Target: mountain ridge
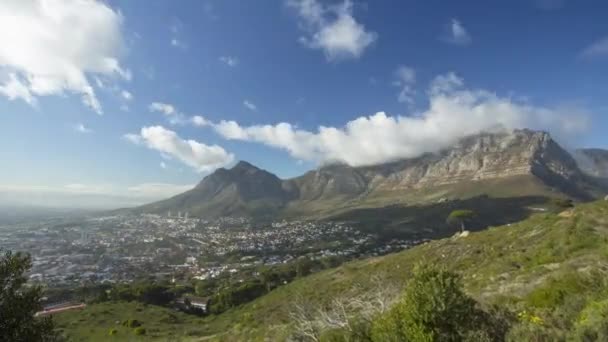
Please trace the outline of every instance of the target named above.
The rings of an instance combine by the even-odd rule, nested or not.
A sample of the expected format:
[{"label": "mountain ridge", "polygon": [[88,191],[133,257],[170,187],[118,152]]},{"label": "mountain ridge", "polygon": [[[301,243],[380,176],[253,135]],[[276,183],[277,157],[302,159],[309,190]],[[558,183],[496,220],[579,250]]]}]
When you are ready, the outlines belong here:
[{"label": "mountain ridge", "polygon": [[[524,129],[494,133],[483,133],[463,138],[453,147],[434,153],[427,153],[415,158],[404,159],[375,165],[354,167],[338,163],[326,165],[293,178],[283,179],[246,161],[240,161],[230,169],[221,168],[203,178],[193,189],[168,199],[135,208],[133,212],[147,212],[161,214],[171,211],[181,211],[202,217],[239,216],[272,217],[277,216],[300,217],[325,217],[349,208],[382,206],[400,204],[431,203],[448,198],[465,198],[474,195],[486,194],[498,196],[521,193],[525,194],[569,197],[584,201],[600,197],[608,184],[598,181],[598,177],[604,175],[599,171],[583,171],[580,166],[581,155],[572,155],[555,142],[547,132]],[[601,162],[594,162],[595,169],[600,168]]]}]

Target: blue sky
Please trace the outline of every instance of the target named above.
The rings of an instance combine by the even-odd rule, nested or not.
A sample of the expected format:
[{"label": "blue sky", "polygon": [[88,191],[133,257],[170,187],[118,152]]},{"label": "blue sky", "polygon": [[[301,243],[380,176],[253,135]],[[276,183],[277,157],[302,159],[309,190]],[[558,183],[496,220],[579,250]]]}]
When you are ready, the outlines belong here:
[{"label": "blue sky", "polygon": [[548,130],[569,147],[585,146],[608,147],[604,132],[608,125],[608,20],[608,5],[603,1],[532,0],[524,1],[322,1],[318,0],[262,1],[147,1],[37,0],[27,3],[11,0],[0,5],[0,118],[0,153],[4,162],[0,172],[0,192],[22,195],[13,198],[69,198],[82,195],[121,198],[125,204],[144,202],[184,190],[214,169],[243,159],[284,177],[296,176],[327,161],[340,160],[355,166],[413,156],[446,147],[462,136],[498,126],[509,128],[529,127]]}]

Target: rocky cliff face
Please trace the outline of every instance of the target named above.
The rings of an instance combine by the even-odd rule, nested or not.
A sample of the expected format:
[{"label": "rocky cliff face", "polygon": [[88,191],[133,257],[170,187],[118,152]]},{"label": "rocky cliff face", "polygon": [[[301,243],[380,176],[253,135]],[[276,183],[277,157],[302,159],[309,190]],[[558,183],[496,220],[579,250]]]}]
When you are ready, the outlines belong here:
[{"label": "rocky cliff face", "polygon": [[[511,132],[481,134],[464,138],[454,147],[436,153],[379,165],[355,168],[347,165],[328,165],[292,179],[282,180],[270,173],[245,162],[239,162],[232,170],[220,169],[205,178],[194,189],[170,199],[142,207],[146,211],[187,210],[195,214],[209,216],[232,215],[246,215],[254,213],[277,213],[286,208],[297,209],[298,214],[307,215],[309,211],[327,210],[360,204],[388,205],[403,198],[425,200],[418,194],[442,188],[441,193],[450,193],[450,189],[465,188],[456,196],[466,196],[467,190],[473,189],[475,194],[492,193],[495,187],[508,185],[512,194],[521,192],[532,193],[539,190],[564,194],[581,199],[588,199],[593,195],[589,190],[596,186],[579,168],[574,158],[554,141],[548,133],[528,130],[516,130]],[[605,159],[593,156],[594,165],[608,165],[608,152]]]},{"label": "rocky cliff face", "polygon": [[[573,158],[554,141],[548,133],[526,130],[517,130],[512,132],[480,134],[463,139],[454,147],[435,154],[429,154],[413,159],[404,160],[386,164],[357,168],[339,166],[340,172],[334,172],[335,167],[326,167],[301,177],[298,183],[301,187],[316,189],[316,198],[326,198],[346,192],[355,195],[361,195],[385,191],[409,191],[426,188],[469,182],[499,179],[520,176],[533,176],[554,181],[561,178],[564,182],[581,180],[582,176]],[[347,189],[348,191],[337,191]]]}]

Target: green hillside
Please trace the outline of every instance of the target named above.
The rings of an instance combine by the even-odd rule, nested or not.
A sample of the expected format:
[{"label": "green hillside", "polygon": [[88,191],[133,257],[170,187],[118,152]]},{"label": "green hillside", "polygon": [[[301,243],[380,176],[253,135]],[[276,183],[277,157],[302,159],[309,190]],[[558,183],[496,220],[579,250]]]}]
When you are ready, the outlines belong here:
[{"label": "green hillside", "polygon": [[[608,315],[608,285],[605,275],[608,271],[608,201],[599,201],[582,205],[558,214],[538,214],[520,223],[492,228],[465,236],[439,240],[391,255],[351,262],[342,266],[305,277],[278,288],[254,301],[216,316],[210,316],[195,323],[200,325],[197,337],[229,341],[256,340],[283,340],[290,336],[293,326],[290,320],[296,302],[304,302],[312,309],[326,307],[337,298],[353,298],[377,288],[403,288],[413,268],[418,262],[445,267],[462,275],[467,292],[484,305],[497,304],[515,314],[525,312],[532,313],[544,323],[537,328],[552,336],[565,336],[566,332],[590,323],[586,317],[598,310]],[[73,319],[69,325],[61,314],[58,319],[66,331],[83,331],[84,326],[99,325],[92,319]],[[83,311],[97,310],[94,306]]]},{"label": "green hillside", "polygon": [[[198,336],[207,334],[203,320],[197,317],[162,307],[132,302],[125,302],[113,303],[109,302],[91,305],[82,310],[78,310],[61,313],[54,317],[58,329],[62,330],[69,341],[147,341],[151,340],[160,341],[184,341],[199,340]],[[135,327],[130,327],[123,323],[129,320],[137,320],[146,331],[144,335],[135,335]]]},{"label": "green hillside", "polygon": [[[496,227],[464,237],[439,240],[396,254],[354,262],[301,279],[282,287],[259,299],[242,307],[209,320],[209,324],[220,330],[229,329],[223,340],[237,340],[269,337],[273,340],[283,338],[289,334],[289,314],[297,297],[304,298],[312,306],[322,306],[345,294],[355,295],[377,285],[373,280],[373,275],[380,276],[385,284],[393,283],[400,287],[404,286],[414,265],[420,262],[443,266],[462,274],[467,292],[483,303],[495,303],[503,305],[515,312],[526,310],[538,312],[547,322],[568,311],[562,320],[572,322],[592,297],[606,295],[603,279],[595,273],[608,273],[608,201],[578,205],[575,209],[558,214],[540,214],[519,223],[508,226]],[[575,308],[561,308],[571,304]]]}]

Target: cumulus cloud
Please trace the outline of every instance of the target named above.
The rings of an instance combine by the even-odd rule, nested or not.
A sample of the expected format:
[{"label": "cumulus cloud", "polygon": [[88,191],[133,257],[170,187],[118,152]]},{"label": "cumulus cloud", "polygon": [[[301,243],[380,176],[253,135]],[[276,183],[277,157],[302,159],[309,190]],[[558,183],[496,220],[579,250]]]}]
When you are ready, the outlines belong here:
[{"label": "cumulus cloud", "polygon": [[31,105],[35,104],[37,96],[61,95],[67,92],[80,95],[84,104],[101,114],[102,107],[89,80],[97,76],[118,77],[128,80],[132,77],[130,73],[119,64],[119,56],[123,47],[123,40],[121,29],[123,19],[121,15],[108,6],[105,2],[93,0],[32,0],[28,1],[16,0],[0,1],[0,72],[6,76],[0,78],[0,93],[11,99],[22,99]]},{"label": "cumulus cloud", "polygon": [[608,56],[608,37],[599,40],[586,47],[581,53],[580,56],[584,58],[592,58],[597,57]]},{"label": "cumulus cloud", "polygon": [[257,111],[257,106],[255,104],[248,100],[244,100],[243,105],[248,109],[252,111]]},{"label": "cumulus cloud", "polygon": [[237,66],[239,62],[238,58],[231,56],[221,56],[218,60],[228,66],[233,67]]},{"label": "cumulus cloud", "polygon": [[236,121],[222,121],[213,125],[216,132],[227,139],[255,142],[285,150],[295,158],[319,163],[339,161],[355,166],[368,165],[406,158],[412,158],[428,152],[436,152],[454,144],[463,137],[485,131],[521,128],[544,129],[556,134],[576,134],[586,129],[587,118],[584,112],[578,112],[569,108],[565,109],[534,106],[497,95],[485,90],[465,88],[463,80],[451,73],[436,78],[429,87],[429,108],[415,116],[392,116],[382,112],[348,121],[344,127],[329,127],[321,126],[315,131],[304,130],[287,123],[268,125],[241,126]]},{"label": "cumulus cloud", "polygon": [[451,44],[458,45],[462,46],[470,44],[472,40],[471,36],[459,20],[455,19],[451,19],[450,23],[448,24],[446,32],[444,34],[443,39],[447,42]]},{"label": "cumulus cloud", "polygon": [[80,133],[92,133],[92,131],[91,129],[84,126],[85,125],[81,123],[77,123],[79,124],[74,125],[74,130]]},{"label": "cumulus cloud", "polygon": [[332,61],[350,58],[359,58],[363,53],[377,38],[377,33],[368,30],[353,17],[353,5],[350,0],[346,0],[341,4],[333,6],[324,5],[316,0],[287,0],[287,5],[295,10],[302,22],[301,27],[306,34],[298,39],[302,44],[309,48],[322,50],[328,60]]},{"label": "cumulus cloud", "polygon": [[206,145],[190,139],[186,140],[177,135],[174,131],[169,130],[161,126],[150,126],[142,128],[139,134],[126,134],[124,138],[133,143],[145,146],[149,148],[160,152],[162,156],[176,159],[200,172],[209,172],[231,163],[234,159],[234,155],[225,151],[222,147],[215,145]]},{"label": "cumulus cloud", "polygon": [[416,81],[416,74],[414,69],[406,66],[399,66],[395,72],[395,80],[392,84],[400,88],[398,95],[398,101],[402,103],[406,103],[413,106],[415,93],[414,85]]}]

